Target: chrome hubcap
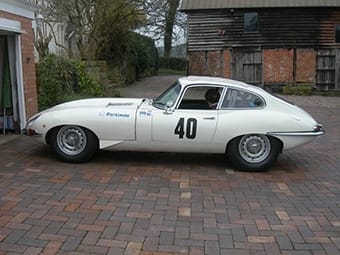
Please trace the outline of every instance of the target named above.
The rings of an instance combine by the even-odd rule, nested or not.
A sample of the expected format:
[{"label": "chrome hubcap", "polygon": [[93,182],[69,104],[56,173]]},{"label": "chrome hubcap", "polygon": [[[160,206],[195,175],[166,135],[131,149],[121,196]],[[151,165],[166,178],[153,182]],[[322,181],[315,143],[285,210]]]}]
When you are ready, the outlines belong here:
[{"label": "chrome hubcap", "polygon": [[57,144],[61,151],[66,154],[69,155],[76,155],[82,152],[86,146],[87,142],[86,135],[83,129],[79,127],[75,126],[64,126],[58,131],[57,136]]},{"label": "chrome hubcap", "polygon": [[250,163],[259,163],[266,159],[270,153],[271,149],[271,146],[270,141],[268,137],[264,135],[246,135],[241,138],[239,145],[239,152],[241,157],[246,161]]}]

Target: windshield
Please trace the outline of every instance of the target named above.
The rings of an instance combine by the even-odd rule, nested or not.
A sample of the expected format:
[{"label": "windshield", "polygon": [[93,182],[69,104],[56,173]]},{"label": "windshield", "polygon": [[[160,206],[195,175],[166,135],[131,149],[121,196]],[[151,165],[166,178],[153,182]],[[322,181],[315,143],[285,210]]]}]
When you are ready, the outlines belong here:
[{"label": "windshield", "polygon": [[164,106],[172,107],[175,103],[178,96],[181,90],[181,86],[178,81],[171,86],[164,92],[153,101],[153,106],[163,109],[166,107]]}]

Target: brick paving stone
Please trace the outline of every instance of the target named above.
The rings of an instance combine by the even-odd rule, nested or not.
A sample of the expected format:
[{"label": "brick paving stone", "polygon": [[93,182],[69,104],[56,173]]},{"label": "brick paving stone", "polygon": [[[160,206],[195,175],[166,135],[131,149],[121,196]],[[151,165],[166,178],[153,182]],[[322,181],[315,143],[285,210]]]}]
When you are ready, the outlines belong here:
[{"label": "brick paving stone", "polygon": [[253,243],[275,243],[275,237],[271,236],[266,237],[264,236],[248,236],[248,242]]},{"label": "brick paving stone", "polygon": [[9,252],[7,253],[12,252],[19,254],[22,254],[28,247],[26,246],[15,244],[4,243],[0,243],[0,250],[2,251]]},{"label": "brick paving stone", "polygon": [[174,243],[175,233],[173,232],[169,232],[161,231],[160,235],[159,244],[162,245],[172,245]]},{"label": "brick paving stone", "polygon": [[42,248],[35,248],[31,247],[27,249],[23,254],[24,255],[36,255],[41,254],[42,250]]},{"label": "brick paving stone", "polygon": [[8,235],[7,236],[3,241],[3,243],[13,244],[15,243],[23,237],[26,233],[25,231],[21,230],[15,230],[13,231]]},{"label": "brick paving stone", "polygon": [[204,250],[205,249],[201,248],[192,247],[191,249],[190,247],[190,251],[189,254],[192,255],[204,255]]},{"label": "brick paving stone", "polygon": [[77,249],[80,252],[87,254],[107,254],[108,250],[108,248],[106,247],[102,247],[94,245],[88,245],[80,244]]},{"label": "brick paving stone", "polygon": [[124,253],[124,255],[139,255],[141,252],[142,247],[142,243],[133,242],[129,242]]},{"label": "brick paving stone", "polygon": [[218,255],[220,254],[219,243],[216,241],[205,241],[204,244],[205,250],[205,254],[208,255]]},{"label": "brick paving stone", "polygon": [[178,210],[178,215],[181,216],[188,216],[188,218],[191,214],[191,209],[186,207],[179,207]]},{"label": "brick paving stone", "polygon": [[110,248],[107,254],[110,255],[123,255],[125,251],[125,249],[121,248],[111,247],[113,248]]},{"label": "brick paving stone", "polygon": [[81,237],[69,236],[63,244],[61,248],[61,250],[66,251],[72,251],[76,250],[79,245],[81,242],[83,238]]},{"label": "brick paving stone", "polygon": [[112,247],[119,248],[123,248],[127,247],[128,242],[124,241],[113,240],[109,239],[100,239],[99,241],[98,239],[97,245],[100,246]]},{"label": "brick paving stone", "polygon": [[82,244],[89,245],[95,245],[100,237],[101,236],[101,232],[88,232],[82,241]]},{"label": "brick paving stone", "polygon": [[293,246],[291,242],[287,236],[277,236],[276,239],[280,249],[283,250],[292,250],[293,248]]},{"label": "brick paving stone", "polygon": [[52,255],[57,254],[59,250],[62,245],[62,242],[58,242],[52,241],[48,243],[45,247],[42,253],[42,254],[47,255]]},{"label": "brick paving stone", "polygon": [[143,250],[146,251],[156,251],[158,249],[159,241],[159,237],[147,237],[144,242],[143,245]]}]

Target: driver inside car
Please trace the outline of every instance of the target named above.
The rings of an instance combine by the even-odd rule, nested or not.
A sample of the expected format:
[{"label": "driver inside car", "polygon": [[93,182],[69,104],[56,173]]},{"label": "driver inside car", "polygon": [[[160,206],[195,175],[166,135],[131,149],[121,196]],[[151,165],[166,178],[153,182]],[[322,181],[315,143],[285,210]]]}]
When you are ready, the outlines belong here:
[{"label": "driver inside car", "polygon": [[216,109],[220,96],[218,89],[210,89],[206,91],[205,97],[207,102],[209,106],[209,109]]}]

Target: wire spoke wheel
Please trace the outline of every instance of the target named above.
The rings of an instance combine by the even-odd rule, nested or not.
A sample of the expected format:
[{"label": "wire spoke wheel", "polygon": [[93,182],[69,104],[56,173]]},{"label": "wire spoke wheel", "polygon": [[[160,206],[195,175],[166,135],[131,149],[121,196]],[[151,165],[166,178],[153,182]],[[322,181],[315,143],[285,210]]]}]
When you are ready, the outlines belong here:
[{"label": "wire spoke wheel", "polygon": [[82,128],[75,126],[62,126],[64,127],[60,128],[57,134],[57,145],[62,152],[66,154],[71,156],[80,154],[85,148],[87,144],[87,138],[86,134]]},{"label": "wire spoke wheel", "polygon": [[246,135],[241,138],[239,144],[239,148],[238,146],[239,153],[243,160],[244,160],[250,163],[259,163],[265,160],[269,155],[271,151],[271,145],[270,141],[268,137],[264,135]]}]

